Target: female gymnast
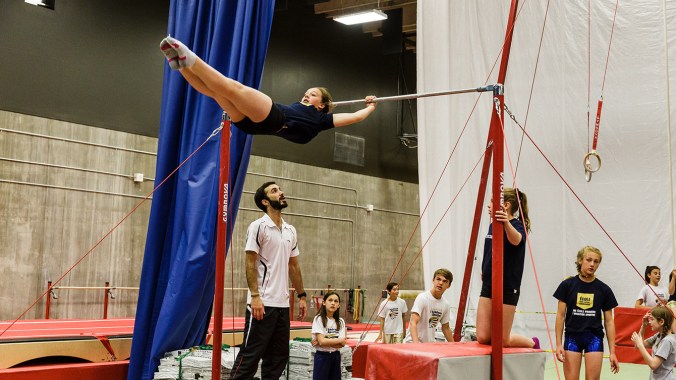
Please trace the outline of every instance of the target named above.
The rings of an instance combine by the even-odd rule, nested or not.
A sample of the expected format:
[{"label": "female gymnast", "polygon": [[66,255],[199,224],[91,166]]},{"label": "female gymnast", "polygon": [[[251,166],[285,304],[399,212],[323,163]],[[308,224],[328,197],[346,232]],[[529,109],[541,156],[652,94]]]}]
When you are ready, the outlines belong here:
[{"label": "female gymnast", "polygon": [[578,274],[563,281],[553,295],[558,301],[558,308],[556,318],[556,358],[563,363],[564,375],[567,380],[578,380],[583,356],[585,361],[585,380],[600,380],[604,350],[603,340],[604,334],[604,326],[609,349],[609,357],[612,373],[619,373],[619,364],[615,351],[615,328],[613,316],[613,310],[618,304],[610,287],[597,278],[595,274],[602,262],[602,252],[595,247],[587,246],[578,251],[575,262]]},{"label": "female gymnast", "polygon": [[[504,200],[504,208],[495,210],[496,221],[503,224],[504,228],[503,253],[504,257],[503,278],[503,345],[507,347],[515,347],[540,348],[538,339],[511,333],[512,326],[519,298],[525,258],[526,230],[530,231],[530,222],[526,194],[514,188],[505,188],[503,192]],[[476,332],[478,342],[482,344],[491,344],[492,283],[492,234],[493,228],[492,223],[485,240],[482,268],[482,287],[478,307]],[[492,204],[488,204],[488,212],[492,218],[493,210]],[[519,213],[519,200],[521,204],[521,213]]]},{"label": "female gymnast", "polygon": [[180,72],[187,81],[199,92],[214,99],[230,117],[236,127],[248,134],[262,134],[279,136],[295,143],[305,144],[317,136],[319,132],[333,128],[347,126],[364,120],[376,109],[375,96],[365,97],[366,107],[353,113],[330,113],[332,99],[328,91],[322,87],[314,87],[307,90],[300,101],[289,105],[274,103],[268,95],[225,76],[206,63],[179,41],[171,37],[165,37],[160,44],[160,49],[166,57],[171,68]]}]

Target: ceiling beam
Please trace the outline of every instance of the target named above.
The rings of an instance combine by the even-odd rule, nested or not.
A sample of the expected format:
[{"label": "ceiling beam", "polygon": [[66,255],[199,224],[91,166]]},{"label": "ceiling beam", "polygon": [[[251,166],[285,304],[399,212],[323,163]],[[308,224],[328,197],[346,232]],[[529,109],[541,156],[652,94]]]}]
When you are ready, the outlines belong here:
[{"label": "ceiling beam", "polygon": [[330,0],[330,1],[313,5],[316,14],[333,14],[337,13],[341,14],[346,13],[352,13],[360,11],[365,11],[377,8],[384,11],[391,9],[400,8],[411,5],[415,8],[417,1],[413,0],[386,0],[382,1],[372,0]]}]

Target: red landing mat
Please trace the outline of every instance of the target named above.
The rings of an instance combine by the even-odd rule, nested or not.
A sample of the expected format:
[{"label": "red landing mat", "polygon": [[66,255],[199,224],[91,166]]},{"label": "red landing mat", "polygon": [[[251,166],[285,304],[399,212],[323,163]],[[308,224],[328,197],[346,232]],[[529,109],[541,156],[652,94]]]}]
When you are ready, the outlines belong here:
[{"label": "red landing mat", "polygon": [[[376,345],[380,344],[366,341],[361,342],[357,348],[357,340],[347,339],[347,345],[353,350],[352,361],[352,377],[357,378],[365,378],[365,373],[366,365],[367,361],[368,349],[371,345]],[[355,346],[357,349],[355,351]]]},{"label": "red landing mat", "polygon": [[[69,357],[77,361],[86,361],[92,363],[111,362],[128,359],[130,354],[134,322],[134,318],[118,318],[116,319],[94,320],[23,320],[16,323],[0,337],[0,370],[13,367],[31,360],[41,360],[52,357]],[[223,344],[234,345],[241,343],[244,326],[244,318],[223,318]],[[311,323],[291,321],[291,337],[310,337]],[[11,322],[0,322],[0,333],[10,326]],[[214,330],[212,322],[209,330]],[[210,343],[211,334],[207,337]]]},{"label": "red landing mat", "polygon": [[380,328],[380,324],[370,324],[370,325],[366,323],[347,323],[348,331],[348,333],[352,332],[356,332],[371,331],[378,332]]},{"label": "red landing mat", "polygon": [[[473,342],[457,343],[391,344],[393,345],[373,344],[368,346],[365,378],[372,380],[401,379],[490,380],[490,357],[491,347]],[[521,348],[505,348],[503,360],[503,379],[536,380],[543,380],[546,357],[545,351]]]},{"label": "red landing mat", "polygon": [[[66,338],[75,339],[99,335],[108,336],[129,336],[133,335],[134,318],[118,318],[114,319],[87,320],[79,319],[19,320],[0,337],[0,343],[11,341],[25,341]],[[242,331],[245,325],[244,318],[223,318],[223,331]],[[291,321],[291,329],[312,327],[310,322],[303,322]],[[12,323],[4,320],[0,325],[0,333]],[[210,330],[213,330],[213,319],[210,324]]]},{"label": "red landing mat", "polygon": [[4,380],[62,380],[85,379],[108,380],[125,380],[127,376],[129,362],[127,360],[115,362],[78,364],[38,366],[0,370],[0,377]]},{"label": "red landing mat", "polygon": [[[635,331],[639,331],[643,317],[649,309],[621,307],[614,308],[614,322],[616,330],[616,355],[619,362],[641,364],[645,364],[645,362],[631,340],[631,334]],[[646,331],[645,339],[655,334],[651,331]],[[651,352],[650,347],[647,352]]]}]

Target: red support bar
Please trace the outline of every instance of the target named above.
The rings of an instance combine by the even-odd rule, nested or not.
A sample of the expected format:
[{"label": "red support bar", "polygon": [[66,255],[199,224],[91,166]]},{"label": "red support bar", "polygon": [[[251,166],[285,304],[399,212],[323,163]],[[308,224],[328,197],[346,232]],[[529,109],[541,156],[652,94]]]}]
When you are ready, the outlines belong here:
[{"label": "red support bar", "polygon": [[45,319],[50,319],[50,308],[51,304],[52,288],[52,281],[48,281],[48,289],[46,300],[46,304]]},{"label": "red support bar", "polygon": [[498,74],[498,83],[505,85],[506,72],[508,64],[513,34],[514,24],[516,17],[517,10],[518,6],[518,0],[512,0],[511,3],[510,10],[503,49],[502,53],[501,62]]},{"label": "red support bar", "polygon": [[470,282],[478,236],[481,218],[483,211],[483,201],[485,196],[488,176],[492,155],[492,143],[490,133],[486,145],[486,152],[484,159],[475,210],[465,268],[459,303],[458,310],[454,332],[454,341],[460,341],[463,322],[466,308]]},{"label": "red support bar", "polygon": [[[498,88],[493,95],[500,105],[499,112],[495,107],[495,103],[491,102],[492,114],[486,147],[487,151],[484,160],[472,227],[461,292],[454,334],[454,340],[459,341],[465,312],[470,278],[478,236],[480,220],[487,183],[488,172],[491,160],[493,164],[492,189],[492,204],[497,205],[494,210],[503,205],[504,158],[504,138],[502,127],[504,97]],[[491,319],[491,341],[492,347],[491,380],[502,380],[503,328],[503,238],[504,229],[501,223],[492,223],[493,227],[492,234],[492,296]],[[515,18],[519,0],[512,0],[502,54],[497,83],[504,85],[511,46]]]},{"label": "red support bar", "polygon": [[212,379],[221,379],[221,374],[222,331],[223,315],[223,301],[224,279],[225,263],[227,244],[228,201],[229,193],[228,181],[229,175],[230,139],[230,120],[227,114],[223,113],[220,147],[219,176],[219,191],[217,221],[216,259],[215,284],[215,290],[213,311],[214,319],[213,344],[212,367]]},{"label": "red support bar", "polygon": [[[492,322],[491,330],[492,358],[491,371],[493,380],[502,380],[503,344],[503,239],[504,229],[502,223],[492,223],[493,227],[492,234],[492,272]],[[504,98],[503,94],[494,94],[494,100],[500,103],[496,111],[494,102],[491,104],[492,112],[489,135],[492,136],[494,153],[493,158],[492,203],[495,210],[503,205],[504,196],[502,192],[504,185],[504,137],[502,127]],[[514,26],[518,5],[518,0],[512,0],[509,14],[500,66],[498,74],[498,83],[505,85],[506,74],[511,48]],[[492,222],[495,222],[494,215]]]},{"label": "red support bar", "polygon": [[[502,208],[504,204],[503,190],[504,186],[504,157],[503,153],[504,137],[496,109],[494,109],[490,127],[494,145],[492,185],[492,239],[492,298],[491,319],[492,373],[491,380],[502,380],[503,338],[503,256],[504,226],[495,219],[495,211]],[[503,104],[504,95],[496,95],[493,97]]]},{"label": "red support bar", "polygon": [[109,291],[109,283],[107,280],[105,283],[104,289],[104,293],[103,312],[103,319],[107,319],[108,311]]}]

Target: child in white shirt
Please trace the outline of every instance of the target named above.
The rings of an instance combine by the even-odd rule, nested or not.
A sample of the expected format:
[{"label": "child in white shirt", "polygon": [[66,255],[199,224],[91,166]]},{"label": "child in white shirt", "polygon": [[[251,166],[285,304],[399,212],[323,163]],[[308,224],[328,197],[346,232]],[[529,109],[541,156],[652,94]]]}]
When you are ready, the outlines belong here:
[{"label": "child in white shirt", "polygon": [[387,286],[388,298],[381,302],[378,315],[380,322],[380,333],[375,342],[382,341],[386,344],[402,343],[405,329],[405,325],[404,314],[408,311],[406,302],[402,299],[398,298],[399,290],[399,285],[395,282],[390,282]]},{"label": "child in white shirt", "polygon": [[658,286],[661,278],[661,272],[659,267],[655,266],[647,266],[645,272],[645,281],[647,285],[644,286],[639,293],[634,307],[646,307],[650,308],[668,302],[669,294],[667,288]]},{"label": "child in white shirt", "polygon": [[318,313],[314,318],[312,326],[312,332],[313,338],[312,343],[316,350],[314,359],[313,380],[341,380],[341,365],[340,348],[344,347],[346,343],[346,328],[344,320],[339,317],[340,313],[340,298],[337,292],[329,291],[324,295],[322,305]]}]

